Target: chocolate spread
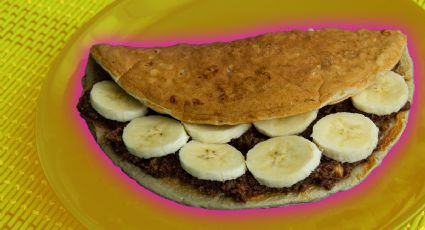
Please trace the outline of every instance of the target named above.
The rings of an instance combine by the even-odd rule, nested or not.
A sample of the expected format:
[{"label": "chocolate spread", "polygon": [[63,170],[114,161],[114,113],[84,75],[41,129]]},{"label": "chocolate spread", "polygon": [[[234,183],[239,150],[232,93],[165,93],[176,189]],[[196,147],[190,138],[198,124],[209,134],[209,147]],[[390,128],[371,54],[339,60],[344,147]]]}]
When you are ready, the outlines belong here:
[{"label": "chocolate spread", "polygon": [[[243,202],[254,196],[271,193],[296,193],[304,191],[311,187],[321,187],[328,190],[332,188],[337,182],[349,176],[353,168],[370,160],[369,158],[353,163],[341,163],[322,155],[320,164],[308,177],[288,188],[272,188],[261,185],[258,182],[249,171],[237,179],[230,180],[223,182],[203,180],[195,178],[182,169],[178,158],[178,154],[171,154],[161,157],[146,159],[139,158],[129,153],[122,140],[122,135],[123,129],[127,123],[119,122],[106,119],[97,113],[90,104],[89,91],[87,90],[80,99],[77,107],[82,117],[88,121],[101,125],[107,130],[106,139],[117,154],[138,167],[148,174],[158,178],[165,177],[176,177],[183,183],[192,185],[199,190],[207,194],[215,194],[222,193],[233,198],[237,201]],[[310,125],[300,136],[304,137],[311,140],[312,128],[316,121],[329,114],[340,112],[347,112],[360,113],[370,118],[377,126],[380,130],[380,139],[389,122],[395,118],[396,113],[383,116],[379,116],[365,113],[356,109],[349,99],[342,102],[332,105],[325,106],[319,110],[317,118]],[[240,151],[245,156],[248,150],[258,143],[269,138],[252,127],[239,138],[237,138],[228,143]],[[410,104],[409,102],[400,110],[405,111],[410,109]],[[156,114],[151,109],[147,115]]]}]

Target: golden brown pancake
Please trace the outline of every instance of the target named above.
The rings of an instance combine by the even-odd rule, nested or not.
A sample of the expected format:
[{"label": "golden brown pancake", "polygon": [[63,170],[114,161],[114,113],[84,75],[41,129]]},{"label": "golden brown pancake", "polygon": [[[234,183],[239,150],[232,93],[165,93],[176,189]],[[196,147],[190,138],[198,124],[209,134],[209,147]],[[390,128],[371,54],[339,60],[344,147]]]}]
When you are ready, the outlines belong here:
[{"label": "golden brown pancake", "polygon": [[264,34],[256,37],[224,43],[222,42],[199,45],[182,44],[168,47],[154,48],[134,48],[121,46],[97,45],[92,48],[91,53],[96,61],[103,67],[122,88],[157,112],[168,114],[179,120],[186,122],[208,124],[228,124],[249,123],[254,121],[294,115],[320,108],[328,104],[342,101],[370,85],[378,73],[389,70],[399,61],[407,38],[399,31],[380,31],[360,30],[354,31],[338,29],[323,29],[315,31],[296,31]]}]

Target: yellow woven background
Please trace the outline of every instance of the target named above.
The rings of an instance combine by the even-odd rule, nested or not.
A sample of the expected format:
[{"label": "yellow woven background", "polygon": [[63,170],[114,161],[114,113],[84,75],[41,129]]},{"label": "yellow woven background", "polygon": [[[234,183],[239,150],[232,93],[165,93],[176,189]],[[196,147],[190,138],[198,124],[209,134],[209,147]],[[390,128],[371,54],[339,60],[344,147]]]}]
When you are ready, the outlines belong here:
[{"label": "yellow woven background", "polygon": [[[39,92],[50,65],[72,35],[87,21],[102,9],[114,0],[0,0],[0,115],[0,229],[79,229],[84,228],[62,205],[50,187],[44,175],[37,156],[35,138],[35,113]],[[405,229],[425,229],[424,210],[419,216],[411,220]],[[425,9],[425,0],[414,0],[421,6]]]}]

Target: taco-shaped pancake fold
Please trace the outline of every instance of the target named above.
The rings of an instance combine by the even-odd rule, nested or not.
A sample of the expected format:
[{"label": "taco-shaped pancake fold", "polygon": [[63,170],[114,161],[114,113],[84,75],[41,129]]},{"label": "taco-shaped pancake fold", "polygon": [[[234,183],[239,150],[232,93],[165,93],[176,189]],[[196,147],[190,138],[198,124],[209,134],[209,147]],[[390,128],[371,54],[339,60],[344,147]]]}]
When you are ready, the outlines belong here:
[{"label": "taco-shaped pancake fold", "polygon": [[406,36],[399,31],[391,30],[376,31],[366,30],[321,29],[313,31],[293,31],[269,33],[239,40],[206,44],[179,44],[165,47],[143,48],[99,44],[92,47],[86,73],[83,79],[83,92],[77,107],[99,144],[110,159],[128,175],[146,188],[164,197],[183,204],[214,209],[235,209],[272,207],[318,200],[337,192],[349,189],[362,181],[382,160],[399,138],[407,124],[410,106],[413,99],[413,64],[408,52]]}]

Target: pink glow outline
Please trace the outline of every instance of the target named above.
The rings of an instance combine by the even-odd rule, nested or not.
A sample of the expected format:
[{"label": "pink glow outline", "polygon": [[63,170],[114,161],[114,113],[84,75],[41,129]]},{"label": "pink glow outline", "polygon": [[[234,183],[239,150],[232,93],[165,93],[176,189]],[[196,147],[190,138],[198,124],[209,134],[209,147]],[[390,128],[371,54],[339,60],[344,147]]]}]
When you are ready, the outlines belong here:
[{"label": "pink glow outline", "polygon": [[[90,141],[90,146],[102,163],[102,167],[106,167],[113,171],[130,189],[142,195],[142,199],[154,202],[164,208],[170,209],[175,213],[183,214],[189,217],[207,217],[222,220],[230,220],[236,217],[247,218],[282,215],[294,215],[311,211],[320,210],[326,206],[330,206],[342,203],[350,198],[358,197],[374,184],[382,176],[382,172],[389,169],[406,145],[409,137],[411,137],[413,125],[418,121],[417,106],[421,101],[419,94],[421,85],[418,77],[415,80],[414,102],[411,108],[409,121],[405,130],[399,140],[385,158],[380,166],[374,170],[363,182],[347,191],[340,192],[316,202],[275,208],[263,209],[235,210],[210,210],[182,205],[162,197],[146,189],[122,172],[120,168],[114,165],[110,159],[102,151],[92,136],[84,120],[79,116],[78,111],[72,109],[71,114],[75,122],[84,134],[85,139]],[[181,36],[169,37],[161,42],[151,40],[143,42],[127,41],[117,41],[113,39],[104,39],[93,43],[103,43],[150,47],[155,46],[165,46],[183,42],[186,43],[207,43],[217,41],[226,41],[248,37],[267,32],[284,31],[291,29],[307,30],[309,27],[314,29],[335,27],[349,29],[357,29],[364,28],[376,30],[387,29],[398,29],[407,34],[409,40],[408,45],[409,51],[414,61],[414,76],[420,76],[421,75],[417,50],[418,39],[412,28],[393,22],[380,22],[366,23],[352,22],[332,23],[328,19],[320,23],[309,21],[302,21],[284,25],[262,26],[253,30],[249,30],[233,35],[197,37]],[[85,57],[80,63],[71,84],[70,96],[71,104],[76,105],[81,94],[82,88],[80,81],[85,72],[85,68],[89,51],[89,47],[85,47],[81,57]]]}]

